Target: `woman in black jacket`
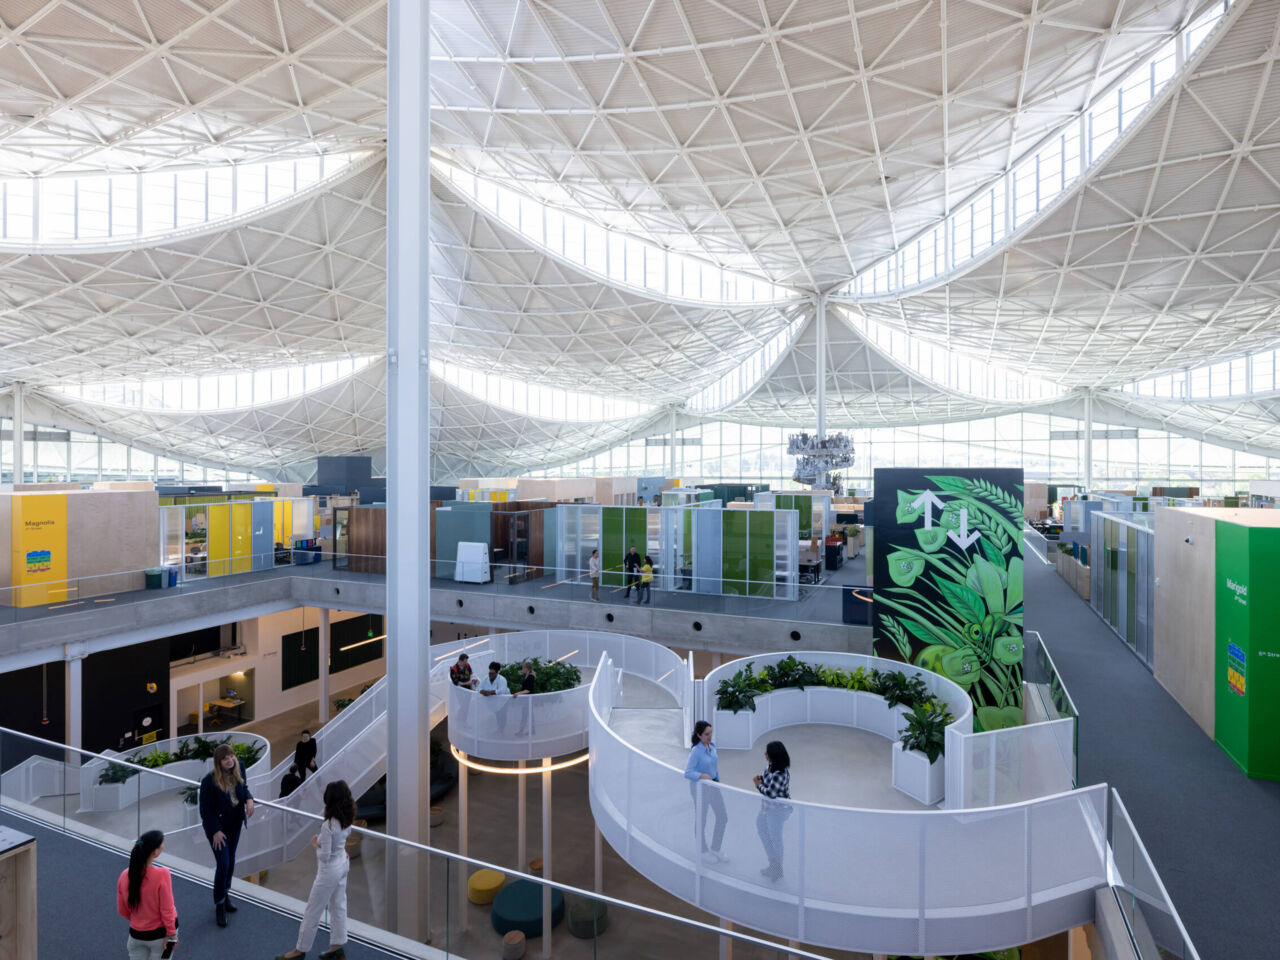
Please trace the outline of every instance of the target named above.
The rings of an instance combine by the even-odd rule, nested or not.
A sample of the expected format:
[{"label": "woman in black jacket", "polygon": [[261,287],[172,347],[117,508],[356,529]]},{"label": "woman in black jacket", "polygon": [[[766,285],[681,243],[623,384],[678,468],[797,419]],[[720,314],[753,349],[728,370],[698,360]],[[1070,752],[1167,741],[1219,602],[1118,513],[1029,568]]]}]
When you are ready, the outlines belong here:
[{"label": "woman in black jacket", "polygon": [[201,780],[199,795],[199,810],[203,827],[212,849],[216,866],[213,890],[218,927],[226,927],[226,914],[237,910],[229,899],[228,893],[234,872],[236,851],[242,826],[253,813],[254,799],[247,785],[243,766],[230,745],[222,744],[215,749],[213,770]]}]

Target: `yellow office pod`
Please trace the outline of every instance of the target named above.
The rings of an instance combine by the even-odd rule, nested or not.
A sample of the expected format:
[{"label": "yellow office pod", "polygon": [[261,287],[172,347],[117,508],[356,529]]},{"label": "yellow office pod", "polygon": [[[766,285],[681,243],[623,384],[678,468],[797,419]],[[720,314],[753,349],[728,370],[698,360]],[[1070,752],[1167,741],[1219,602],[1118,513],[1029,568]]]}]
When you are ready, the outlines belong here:
[{"label": "yellow office pod", "polygon": [[230,504],[226,503],[208,504],[207,519],[207,549],[208,557],[207,570],[210,577],[225,575],[230,572],[230,533],[231,523]]},{"label": "yellow office pod", "polygon": [[231,572],[238,573],[251,571],[252,566],[251,552],[252,548],[252,502],[237,502],[230,504],[231,512],[230,537]]}]

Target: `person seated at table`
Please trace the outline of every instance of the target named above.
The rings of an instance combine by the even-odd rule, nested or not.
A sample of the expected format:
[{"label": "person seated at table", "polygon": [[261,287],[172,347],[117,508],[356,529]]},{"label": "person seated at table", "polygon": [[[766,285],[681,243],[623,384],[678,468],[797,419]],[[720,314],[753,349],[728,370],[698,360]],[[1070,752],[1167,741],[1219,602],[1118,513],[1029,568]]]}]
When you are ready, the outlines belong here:
[{"label": "person seated at table", "polygon": [[301,733],[299,742],[295,746],[294,764],[296,765],[303,780],[310,772],[314,772],[317,768],[316,760],[318,745],[312,738],[309,730],[303,729]]},{"label": "person seated at table", "polygon": [[293,763],[282,779],[280,799],[286,798],[303,783],[304,777],[299,768],[297,763]]},{"label": "person seated at table", "polygon": [[478,679],[474,678],[467,653],[463,652],[459,654],[457,662],[449,668],[449,676],[452,683],[456,686],[462,686],[474,689],[478,686]]}]

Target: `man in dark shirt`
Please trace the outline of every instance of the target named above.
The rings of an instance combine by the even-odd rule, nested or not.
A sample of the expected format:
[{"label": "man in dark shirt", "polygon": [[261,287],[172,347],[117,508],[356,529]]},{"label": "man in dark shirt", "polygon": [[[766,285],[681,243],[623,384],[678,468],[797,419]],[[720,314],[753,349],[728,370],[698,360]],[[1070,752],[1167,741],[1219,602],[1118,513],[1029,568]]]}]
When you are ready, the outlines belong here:
[{"label": "man in dark shirt", "polygon": [[303,780],[310,772],[314,772],[317,768],[316,760],[318,745],[312,738],[309,730],[304,729],[301,733],[300,741],[296,744],[294,761]]},{"label": "man in dark shirt", "polygon": [[449,668],[449,674],[451,681],[455,685],[474,688],[477,684],[473,677],[471,668],[468,661],[468,656],[465,652],[459,654],[457,662]]},{"label": "man in dark shirt", "polygon": [[282,779],[280,799],[284,799],[300,786],[303,781],[303,777],[296,763],[293,763]]},{"label": "man in dark shirt", "polygon": [[633,543],[624,559],[624,568],[626,576],[626,589],[624,593],[624,599],[628,597],[634,586],[639,594],[639,570],[643,562]]}]

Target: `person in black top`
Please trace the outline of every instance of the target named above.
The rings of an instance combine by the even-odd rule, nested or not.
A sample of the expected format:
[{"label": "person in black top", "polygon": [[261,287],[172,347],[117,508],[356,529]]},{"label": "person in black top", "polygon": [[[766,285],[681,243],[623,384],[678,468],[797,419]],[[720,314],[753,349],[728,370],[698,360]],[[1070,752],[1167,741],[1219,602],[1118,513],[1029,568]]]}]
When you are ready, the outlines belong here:
[{"label": "person in black top", "polygon": [[[520,689],[512,693],[513,698],[536,693],[536,675],[531,661],[526,659],[522,664],[523,675],[521,681]],[[520,727],[515,736],[522,736],[526,734],[526,730],[532,733],[532,703],[528,703],[520,715]]]},{"label": "person in black top", "polygon": [[203,828],[213,852],[216,865],[213,889],[218,927],[227,926],[227,913],[237,912],[228,895],[234,872],[236,851],[242,827],[254,811],[254,799],[247,785],[243,765],[230,745],[222,744],[215,748],[212,771],[204,776],[199,787],[199,812]]},{"label": "person in black top", "polygon": [[639,596],[639,571],[642,564],[642,560],[633,543],[624,559],[624,569],[626,573],[626,589],[624,593],[624,599],[629,597],[631,591],[634,586]]},{"label": "person in black top", "polygon": [[283,799],[288,796],[301,785],[304,779],[296,762],[290,766],[288,771],[282,779],[280,799]]},{"label": "person in black top", "polygon": [[300,740],[295,747],[294,763],[297,767],[302,780],[305,780],[306,776],[317,769],[316,761],[318,745],[312,738],[309,730],[303,729],[301,733]]}]

